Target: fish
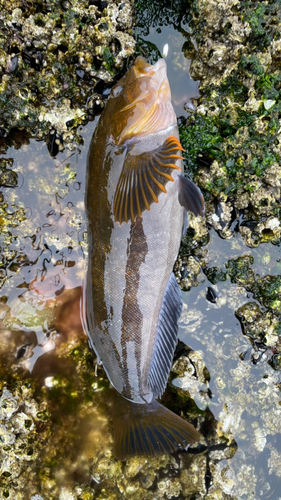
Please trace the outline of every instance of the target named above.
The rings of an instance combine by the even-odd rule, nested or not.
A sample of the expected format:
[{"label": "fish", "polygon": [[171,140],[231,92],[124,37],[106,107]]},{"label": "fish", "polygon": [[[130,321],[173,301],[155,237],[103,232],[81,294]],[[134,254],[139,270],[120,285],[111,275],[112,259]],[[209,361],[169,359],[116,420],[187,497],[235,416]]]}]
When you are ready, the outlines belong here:
[{"label": "fish", "polygon": [[112,410],[113,421],[114,455],[122,460],[135,455],[147,455],[154,456],[183,449],[199,440],[199,433],[192,425],[159,403],[167,384],[178,336],[178,322],[182,308],[182,297],[180,288],[173,273],[173,266],[178,254],[181,240],[187,229],[189,210],[196,215],[204,215],[204,201],[201,190],[183,174],[183,158],[179,153],[184,150],[180,144],[176,116],[173,108],[165,61],[161,59],[151,66],[143,57],[137,57],[134,63],[114,86],[93,135],[88,153],[85,207],[87,218],[89,254],[85,293],[85,318],[90,344],[116,392],[118,401]]}]

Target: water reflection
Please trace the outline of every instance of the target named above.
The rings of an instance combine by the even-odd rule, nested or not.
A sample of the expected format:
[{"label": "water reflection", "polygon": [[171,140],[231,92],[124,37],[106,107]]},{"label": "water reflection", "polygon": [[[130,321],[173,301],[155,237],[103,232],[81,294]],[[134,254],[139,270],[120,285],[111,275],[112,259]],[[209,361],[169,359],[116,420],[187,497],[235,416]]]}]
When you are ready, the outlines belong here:
[{"label": "water reflection", "polygon": [[[253,250],[245,247],[240,235],[230,241],[220,239],[215,232],[211,232],[208,247],[208,266],[220,267],[225,273],[224,279],[213,283],[202,273],[198,279],[198,286],[183,294],[185,303],[180,325],[179,338],[199,353],[210,374],[208,385],[211,396],[206,401],[215,418],[219,422],[217,433],[235,440],[238,446],[238,450],[231,460],[223,460],[217,465],[213,480],[214,485],[233,498],[279,498],[280,482],[276,464],[279,460],[280,440],[280,387],[281,377],[279,372],[272,368],[270,361],[274,353],[269,341],[262,351],[260,344],[250,342],[249,337],[242,335],[240,323],[235,314],[237,310],[250,302],[259,303],[247,289],[247,283],[242,284],[229,278],[229,262],[242,256],[250,256],[254,276],[280,273],[280,248],[269,245],[261,245]],[[218,296],[215,304],[206,299],[207,286],[213,286]],[[203,404],[202,393],[202,385],[197,381],[194,386],[194,398]],[[174,383],[189,386],[189,376],[186,380],[176,379]]]},{"label": "water reflection", "polygon": [[[190,103],[192,98],[199,96],[199,82],[195,81],[190,77],[189,72],[192,54],[195,55],[195,42],[191,35],[191,31],[188,24],[188,10],[179,2],[175,5],[163,5],[160,1],[158,5],[150,7],[138,14],[138,25],[136,29],[138,48],[138,54],[143,56],[152,64],[156,62],[160,57],[164,57],[167,64],[167,73],[170,84],[172,96],[172,103],[177,116],[187,116],[188,114],[184,107],[186,103]],[[193,49],[193,54],[192,50],[186,51],[187,45]]]},{"label": "water reflection", "polygon": [[[56,158],[51,158],[46,143],[24,138],[21,149],[18,143],[19,138],[17,134],[12,143],[1,141],[1,160],[5,167],[6,181],[2,191],[2,222],[0,239],[1,251],[1,260],[2,334],[1,353],[29,372],[38,373],[38,365],[46,366],[46,356],[50,359],[51,353],[62,341],[66,342],[83,336],[79,309],[85,262],[84,256],[85,244],[84,196],[86,153],[91,132],[86,127],[82,132],[85,139],[86,148],[82,150],[76,146],[73,151],[67,151],[57,154]],[[6,164],[10,168],[13,175],[6,176]],[[11,178],[18,180],[12,185]]]}]

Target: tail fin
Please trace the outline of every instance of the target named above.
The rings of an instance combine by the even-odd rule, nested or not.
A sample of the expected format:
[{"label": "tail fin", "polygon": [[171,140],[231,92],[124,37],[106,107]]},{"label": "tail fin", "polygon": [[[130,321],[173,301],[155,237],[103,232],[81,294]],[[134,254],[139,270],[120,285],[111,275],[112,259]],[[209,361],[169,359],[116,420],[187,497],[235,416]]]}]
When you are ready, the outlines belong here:
[{"label": "tail fin", "polygon": [[113,412],[113,425],[114,453],[117,459],[123,460],[136,455],[146,455],[153,456],[172,453],[186,448],[188,444],[191,444],[199,440],[199,434],[193,426],[163,406],[154,399],[151,403],[143,404],[132,403],[118,395],[118,404],[114,405]]}]

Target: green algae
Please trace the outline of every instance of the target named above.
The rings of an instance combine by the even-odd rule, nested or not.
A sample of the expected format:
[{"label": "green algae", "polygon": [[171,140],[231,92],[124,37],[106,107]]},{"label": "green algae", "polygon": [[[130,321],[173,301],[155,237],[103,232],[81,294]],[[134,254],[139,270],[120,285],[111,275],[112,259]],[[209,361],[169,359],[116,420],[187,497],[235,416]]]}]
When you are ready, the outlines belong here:
[{"label": "green algae", "polygon": [[[279,59],[278,38],[281,8],[280,2],[274,2],[269,5],[257,4],[253,2],[225,2],[217,9],[211,10],[211,16],[204,18],[206,6],[199,2],[191,8],[191,22],[198,47],[198,52],[191,66],[191,76],[201,79],[200,91],[202,95],[197,101],[197,108],[187,120],[187,124],[180,127],[181,140],[185,149],[186,167],[203,190],[209,204],[207,215],[217,199],[230,202],[231,206],[244,212],[246,218],[254,217],[257,221],[263,215],[274,215],[279,219],[280,174],[279,127],[280,105],[280,72],[275,64]],[[257,242],[266,240],[258,234]],[[203,43],[203,38],[208,41],[207,45]],[[277,232],[271,239],[277,239]]]},{"label": "green algae", "polygon": [[194,121],[191,116],[188,126],[180,126],[180,135],[182,144],[185,149],[184,156],[186,160],[186,165],[188,172],[193,173],[194,169],[197,169],[197,161],[200,163],[208,162],[216,158],[220,158],[223,154],[223,150],[220,148],[220,144],[223,140],[216,125],[216,121],[210,117],[205,118],[199,115]]},{"label": "green algae", "polygon": [[276,276],[265,276],[257,281],[253,289],[256,297],[268,308],[272,310],[277,314],[281,312],[281,276],[280,275]]},{"label": "green algae", "polygon": [[209,267],[205,272],[208,279],[214,285],[222,281],[226,281],[227,277],[227,273],[221,268],[215,267]]},{"label": "green algae", "polygon": [[244,256],[237,259],[228,261],[226,268],[227,268],[228,274],[231,279],[231,282],[239,285],[243,285],[249,287],[254,280],[254,273],[250,267],[252,263],[253,265],[254,260],[252,256]]}]

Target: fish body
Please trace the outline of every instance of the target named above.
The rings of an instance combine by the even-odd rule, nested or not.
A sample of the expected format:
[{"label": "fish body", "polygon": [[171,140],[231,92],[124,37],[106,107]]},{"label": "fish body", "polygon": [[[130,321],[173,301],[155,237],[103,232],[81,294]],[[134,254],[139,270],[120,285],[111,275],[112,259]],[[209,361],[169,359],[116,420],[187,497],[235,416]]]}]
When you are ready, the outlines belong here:
[{"label": "fish body", "polygon": [[[176,118],[172,105],[169,85],[166,74],[166,63],[160,59],[153,67],[139,57],[125,75],[113,88],[108,102],[95,131],[90,147],[88,159],[86,203],[88,222],[89,258],[87,278],[86,303],[87,324],[90,342],[105,370],[112,385],[124,399],[119,407],[125,409],[121,415],[135,415],[117,435],[116,455],[123,458],[136,453],[153,454],[175,450],[179,446],[198,439],[198,433],[192,426],[156,402],[154,398],[161,397],[165,389],[177,340],[177,324],[182,308],[181,293],[172,271],[183,233],[187,226],[187,208],[202,214],[204,204],[201,192],[195,185],[183,177],[183,167]],[[168,423],[163,425],[163,413]]]}]

